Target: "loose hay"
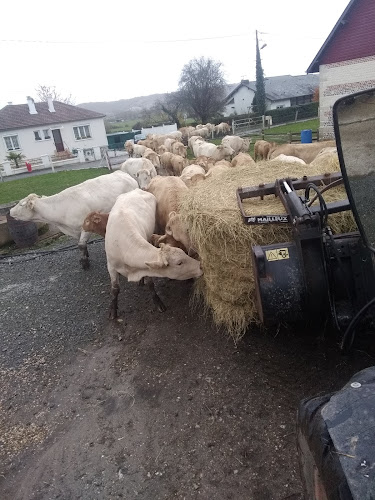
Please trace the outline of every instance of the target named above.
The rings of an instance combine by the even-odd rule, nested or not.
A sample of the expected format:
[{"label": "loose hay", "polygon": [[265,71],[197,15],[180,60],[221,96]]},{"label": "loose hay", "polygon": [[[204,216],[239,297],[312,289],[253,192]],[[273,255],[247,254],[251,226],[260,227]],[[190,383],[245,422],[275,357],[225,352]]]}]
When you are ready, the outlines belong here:
[{"label": "loose hay", "polygon": [[[236,198],[236,188],[273,182],[278,178],[311,176],[329,172],[339,171],[338,160],[332,161],[324,168],[296,163],[268,162],[263,161],[251,166],[231,168],[216,177],[210,178],[188,191],[181,204],[180,212],[188,226],[190,236],[200,256],[204,275],[197,281],[196,294],[203,297],[206,305],[211,311],[215,323],[219,326],[224,326],[235,341],[239,340],[251,323],[259,323],[255,299],[255,285],[251,260],[251,246],[273,244],[291,240],[291,230],[289,226],[274,225],[256,226],[248,226],[243,223]],[[244,200],[244,205],[249,215],[270,214],[284,214],[285,210],[279,199],[268,195],[263,201],[259,199]],[[334,233],[350,232],[356,229],[351,212],[343,212],[329,216],[329,223]],[[327,203],[346,198],[344,187],[340,186],[327,191],[323,195]]]}]

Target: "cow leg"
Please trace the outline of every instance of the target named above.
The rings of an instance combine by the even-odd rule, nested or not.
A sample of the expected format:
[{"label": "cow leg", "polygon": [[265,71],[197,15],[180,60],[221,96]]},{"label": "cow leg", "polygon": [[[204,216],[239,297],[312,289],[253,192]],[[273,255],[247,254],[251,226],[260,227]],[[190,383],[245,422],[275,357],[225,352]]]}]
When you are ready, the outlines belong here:
[{"label": "cow leg", "polygon": [[119,275],[116,270],[112,269],[108,264],[108,270],[110,275],[111,281],[111,302],[109,314],[109,319],[112,320],[116,319],[118,316],[118,295],[120,291],[119,280]]},{"label": "cow leg", "polygon": [[82,230],[78,244],[78,248],[79,248],[82,254],[80,260],[82,267],[85,270],[89,269],[90,265],[89,260],[89,255],[87,247],[87,243],[90,238],[91,234],[91,233],[83,231]]},{"label": "cow leg", "polygon": [[164,312],[166,311],[166,307],[158,295],[155,289],[155,287],[153,279],[149,277],[148,276],[145,280],[151,292],[152,292],[153,302],[160,312]]}]

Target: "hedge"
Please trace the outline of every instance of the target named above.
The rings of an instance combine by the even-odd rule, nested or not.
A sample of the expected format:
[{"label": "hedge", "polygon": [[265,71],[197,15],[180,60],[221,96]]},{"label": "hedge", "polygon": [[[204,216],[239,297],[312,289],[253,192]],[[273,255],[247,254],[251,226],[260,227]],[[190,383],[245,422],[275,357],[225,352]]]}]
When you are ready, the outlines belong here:
[{"label": "hedge", "polygon": [[[319,104],[318,101],[301,105],[265,111],[268,115],[272,116],[273,125],[296,121],[295,120],[296,113],[298,109],[298,115],[297,119],[300,120],[317,117]],[[256,113],[246,113],[248,114],[235,115],[228,117],[216,117],[209,120],[210,123],[217,124],[224,122],[231,124],[233,120],[238,120],[250,118],[259,117]],[[194,126],[199,125],[199,121],[188,124]]]},{"label": "hedge", "polygon": [[267,110],[267,115],[272,116],[272,121],[273,125],[276,125],[284,123],[291,122],[295,120],[296,113],[298,110],[298,115],[297,119],[299,120],[307,118],[313,118],[318,116],[318,110],[319,102],[311,102],[313,103],[303,104],[304,105],[290,107],[271,110]]}]

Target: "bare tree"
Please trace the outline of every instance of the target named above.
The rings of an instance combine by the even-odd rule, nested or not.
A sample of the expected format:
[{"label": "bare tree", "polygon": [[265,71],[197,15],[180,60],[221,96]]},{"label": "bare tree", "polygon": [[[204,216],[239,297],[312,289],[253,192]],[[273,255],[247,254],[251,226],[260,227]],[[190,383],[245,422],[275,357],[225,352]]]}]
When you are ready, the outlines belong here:
[{"label": "bare tree", "polygon": [[181,128],[180,118],[179,115],[182,110],[183,106],[182,97],[180,92],[173,92],[165,95],[163,99],[157,102],[157,106],[169,117],[177,124],[177,128]]},{"label": "bare tree", "polygon": [[222,63],[206,58],[202,57],[198,59],[192,59],[183,67],[179,82],[179,90],[182,103],[187,110],[191,111],[194,116],[201,119],[202,123],[206,123],[210,118],[223,109],[226,85],[222,70]]},{"label": "bare tree", "polygon": [[72,94],[67,95],[69,96],[64,97],[57,91],[55,86],[51,86],[43,85],[39,84],[35,90],[39,101],[43,102],[47,101],[49,97],[56,101],[57,101],[72,105],[75,104]]}]

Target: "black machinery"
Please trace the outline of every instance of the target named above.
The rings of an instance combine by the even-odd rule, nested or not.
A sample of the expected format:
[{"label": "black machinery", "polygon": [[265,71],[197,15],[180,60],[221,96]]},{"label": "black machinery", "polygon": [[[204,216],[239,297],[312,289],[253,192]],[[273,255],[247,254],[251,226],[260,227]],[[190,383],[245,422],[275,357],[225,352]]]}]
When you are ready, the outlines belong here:
[{"label": "black machinery", "polygon": [[[353,341],[355,327],[360,319],[364,319],[368,310],[375,301],[375,280],[374,263],[375,227],[375,180],[375,89],[340,99],[334,106],[334,125],[341,172],[299,179],[288,178],[276,180],[275,184],[262,184],[258,186],[237,189],[237,198],[244,224],[287,224],[291,231],[291,241],[272,245],[251,247],[256,286],[258,312],[263,324],[268,325],[306,320],[311,322],[331,317],[335,326],[342,334],[342,348],[349,348]],[[277,195],[285,208],[286,214],[269,214],[253,216],[246,214],[243,199]],[[354,233],[333,235],[328,223],[328,215],[352,209],[359,231]],[[348,196],[347,200],[331,203],[325,203],[324,194],[328,189],[344,183]]]},{"label": "black machinery", "polygon": [[[301,179],[281,179],[272,184],[239,189],[236,195],[245,224],[289,224],[291,232],[291,242],[252,248],[253,266],[256,279],[258,310],[263,323],[268,324],[301,320],[313,321],[330,318],[341,334],[341,349],[348,350],[353,343],[355,333],[361,325],[373,330],[375,295],[374,257],[375,251],[375,89],[340,98],[333,107],[334,125],[341,173]],[[375,500],[375,366],[358,373],[338,392],[301,401],[297,418],[297,443],[306,500]],[[243,199],[277,195],[285,206],[286,214],[276,215],[250,216],[245,213]],[[352,210],[359,232],[333,235],[328,223],[328,215],[343,210]],[[325,191],[344,182],[348,199],[338,203],[326,203],[324,197]]]}]

